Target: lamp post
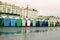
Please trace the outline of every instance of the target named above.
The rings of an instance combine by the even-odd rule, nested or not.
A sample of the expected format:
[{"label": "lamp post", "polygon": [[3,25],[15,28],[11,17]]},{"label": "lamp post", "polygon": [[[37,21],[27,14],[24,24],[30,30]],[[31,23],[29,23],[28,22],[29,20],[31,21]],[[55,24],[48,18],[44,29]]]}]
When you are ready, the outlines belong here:
[{"label": "lamp post", "polygon": [[[27,6],[26,10],[27,8],[26,17],[26,21],[28,18],[28,4]],[[28,40],[26,39],[27,37],[27,31],[25,26],[25,40]]]},{"label": "lamp post", "polygon": [[28,4],[27,6],[26,10],[27,8],[26,18],[28,18]]}]

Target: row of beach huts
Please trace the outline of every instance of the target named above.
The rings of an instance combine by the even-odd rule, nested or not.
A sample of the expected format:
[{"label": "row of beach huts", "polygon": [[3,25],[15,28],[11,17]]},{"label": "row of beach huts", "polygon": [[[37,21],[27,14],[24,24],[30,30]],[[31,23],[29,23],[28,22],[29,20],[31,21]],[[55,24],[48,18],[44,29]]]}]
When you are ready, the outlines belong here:
[{"label": "row of beach huts", "polygon": [[51,27],[60,26],[60,23],[58,21],[50,20],[38,20],[37,18],[37,20],[25,18],[21,19],[22,18],[16,18],[18,19],[13,18],[11,19],[7,17],[8,18],[0,18],[0,27]]}]

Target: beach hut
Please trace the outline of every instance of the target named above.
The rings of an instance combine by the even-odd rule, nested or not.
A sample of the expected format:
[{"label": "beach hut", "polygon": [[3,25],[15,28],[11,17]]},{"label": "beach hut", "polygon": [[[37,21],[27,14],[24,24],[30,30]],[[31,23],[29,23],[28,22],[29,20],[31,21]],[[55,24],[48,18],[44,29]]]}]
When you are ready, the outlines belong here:
[{"label": "beach hut", "polygon": [[45,24],[45,20],[43,20],[43,27],[47,26]]},{"label": "beach hut", "polygon": [[50,21],[48,19],[48,27],[52,26],[50,25]]},{"label": "beach hut", "polygon": [[48,26],[48,21],[47,20],[43,20],[43,26],[46,27]]},{"label": "beach hut", "polygon": [[45,25],[47,28],[48,25],[48,21],[46,19],[45,21]]},{"label": "beach hut", "polygon": [[31,20],[29,19],[27,19],[27,26],[30,26],[31,24]]},{"label": "beach hut", "polygon": [[22,26],[25,27],[26,27],[26,22],[25,18],[23,19],[22,20]]},{"label": "beach hut", "polygon": [[40,23],[40,27],[43,27],[43,20],[40,20],[39,23]]},{"label": "beach hut", "polygon": [[22,25],[22,19],[18,18],[17,20],[16,18],[16,23],[17,27],[21,27]]},{"label": "beach hut", "polygon": [[33,27],[36,27],[36,20],[32,20],[31,22]]},{"label": "beach hut", "polygon": [[58,25],[56,24],[57,22],[55,19],[54,22],[54,27]]},{"label": "beach hut", "polygon": [[33,27],[33,26],[34,22],[33,24],[34,19],[31,19],[31,25],[29,26]]},{"label": "beach hut", "polygon": [[50,26],[53,27],[54,25],[54,23],[52,19],[50,22]]},{"label": "beach hut", "polygon": [[3,19],[1,15],[0,17],[0,27],[4,26],[3,25]]},{"label": "beach hut", "polygon": [[40,26],[39,19],[37,19],[36,22],[36,26],[39,27]]},{"label": "beach hut", "polygon": [[5,20],[3,21],[4,23],[5,28],[6,27],[10,27],[10,18],[8,17],[3,19]]},{"label": "beach hut", "polygon": [[16,25],[16,20],[17,19],[13,18],[11,20],[11,27],[15,27]]}]

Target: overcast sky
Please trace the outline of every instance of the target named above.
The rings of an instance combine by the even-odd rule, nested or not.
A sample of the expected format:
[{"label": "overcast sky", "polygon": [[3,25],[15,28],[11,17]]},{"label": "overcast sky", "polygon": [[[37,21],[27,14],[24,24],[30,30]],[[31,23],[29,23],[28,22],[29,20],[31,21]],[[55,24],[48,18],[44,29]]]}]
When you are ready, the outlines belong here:
[{"label": "overcast sky", "polygon": [[0,1],[5,2],[12,4],[18,5],[18,6],[22,7],[26,7],[28,3],[29,7],[29,8],[33,8],[37,10],[38,10],[38,14],[44,16],[51,16],[49,15],[56,16],[60,16],[60,0],[0,0]]}]

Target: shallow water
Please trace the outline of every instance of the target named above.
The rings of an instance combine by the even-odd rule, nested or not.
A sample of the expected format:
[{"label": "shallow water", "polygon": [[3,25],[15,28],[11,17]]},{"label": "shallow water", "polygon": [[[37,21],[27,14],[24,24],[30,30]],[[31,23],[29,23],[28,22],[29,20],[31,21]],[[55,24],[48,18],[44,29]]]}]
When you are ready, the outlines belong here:
[{"label": "shallow water", "polygon": [[[18,34],[12,34],[4,35],[6,34],[0,35],[0,40],[56,40],[60,40],[60,27],[25,27],[27,28],[23,27],[0,27],[0,32],[15,32],[19,30],[23,31],[22,32]],[[25,35],[25,30],[46,30],[47,29],[49,31],[41,32],[29,32],[27,31]],[[51,30],[52,30],[52,31],[51,32]],[[25,38],[26,38],[27,39],[25,39]]]}]

